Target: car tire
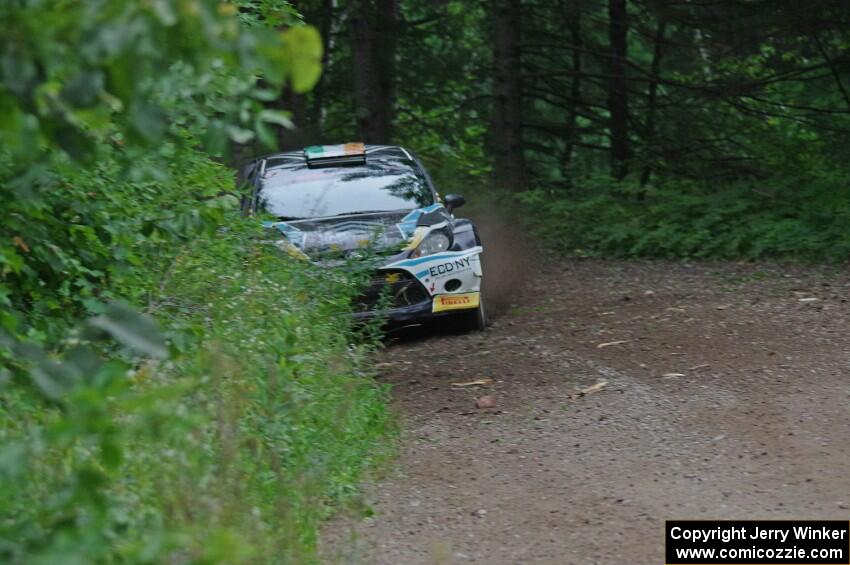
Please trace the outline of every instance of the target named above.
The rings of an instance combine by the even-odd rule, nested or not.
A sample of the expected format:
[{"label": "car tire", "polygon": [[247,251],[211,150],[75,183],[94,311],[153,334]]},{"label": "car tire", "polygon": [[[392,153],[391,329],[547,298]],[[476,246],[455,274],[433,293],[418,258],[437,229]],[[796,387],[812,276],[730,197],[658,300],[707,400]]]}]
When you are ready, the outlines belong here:
[{"label": "car tire", "polygon": [[458,315],[461,320],[462,326],[465,331],[481,331],[485,330],[489,323],[489,320],[483,293],[481,293],[478,307],[473,310],[470,310]]}]

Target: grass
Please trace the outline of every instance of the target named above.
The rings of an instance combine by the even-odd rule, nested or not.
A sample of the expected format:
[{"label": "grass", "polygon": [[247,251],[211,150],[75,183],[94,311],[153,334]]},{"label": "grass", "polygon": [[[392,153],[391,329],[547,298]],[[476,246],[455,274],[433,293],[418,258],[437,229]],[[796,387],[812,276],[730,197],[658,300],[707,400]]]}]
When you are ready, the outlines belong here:
[{"label": "grass", "polygon": [[206,530],[224,527],[250,541],[250,559],[262,562],[304,560],[314,556],[318,527],[336,506],[353,496],[362,473],[386,456],[385,441],[392,429],[386,402],[386,388],[373,382],[368,365],[373,343],[354,333],[346,317],[352,293],[358,286],[345,276],[329,277],[327,271],[290,259],[274,247],[251,239],[248,227],[244,233],[223,233],[178,257],[173,277],[164,288],[164,295],[174,297],[160,317],[171,317],[170,326],[188,324],[199,337],[198,347],[185,364],[174,367],[181,377],[203,384],[188,397],[188,405],[208,406],[199,437],[217,438],[218,450],[197,470],[215,473],[212,491],[197,485],[192,500],[214,500],[201,525],[195,523],[192,503],[185,509],[186,522]]}]

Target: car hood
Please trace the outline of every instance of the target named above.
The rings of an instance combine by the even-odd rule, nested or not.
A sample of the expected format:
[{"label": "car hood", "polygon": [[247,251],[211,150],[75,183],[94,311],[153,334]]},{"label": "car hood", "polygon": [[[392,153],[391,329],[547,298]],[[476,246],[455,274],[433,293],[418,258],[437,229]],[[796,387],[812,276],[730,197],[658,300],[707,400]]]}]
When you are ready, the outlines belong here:
[{"label": "car hood", "polygon": [[442,205],[436,204],[425,208],[410,210],[353,214],[341,216],[264,223],[266,227],[274,228],[285,237],[284,243],[313,261],[324,263],[335,263],[349,260],[397,253],[410,244],[419,228],[451,222],[451,217]]}]

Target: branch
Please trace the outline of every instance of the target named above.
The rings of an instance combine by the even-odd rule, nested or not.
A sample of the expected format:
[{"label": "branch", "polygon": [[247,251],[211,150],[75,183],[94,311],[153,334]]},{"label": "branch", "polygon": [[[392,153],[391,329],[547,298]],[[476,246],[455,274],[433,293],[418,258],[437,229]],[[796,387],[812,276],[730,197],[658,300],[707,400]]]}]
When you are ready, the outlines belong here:
[{"label": "branch", "polygon": [[832,59],[830,58],[820,40],[819,36],[816,32],[813,36],[818,49],[829,67],[835,82],[837,85],[849,109],[850,109],[850,96],[844,86]]}]

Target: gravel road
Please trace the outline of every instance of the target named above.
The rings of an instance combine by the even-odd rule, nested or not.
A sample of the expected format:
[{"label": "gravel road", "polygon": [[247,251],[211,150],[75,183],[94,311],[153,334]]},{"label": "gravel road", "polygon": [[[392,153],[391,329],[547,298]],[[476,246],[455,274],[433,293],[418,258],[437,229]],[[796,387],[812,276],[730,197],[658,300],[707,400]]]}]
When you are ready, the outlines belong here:
[{"label": "gravel road", "polygon": [[[662,564],[664,519],[759,518],[850,518],[850,302],[850,269],[772,265],[615,262],[588,260],[563,263],[562,268],[534,275],[530,284],[510,297],[510,305],[485,333],[419,332],[389,345],[381,361],[382,380],[393,384],[394,403],[404,424],[399,457],[390,473],[366,488],[365,502],[374,514],[367,518],[341,517],[327,525],[323,550],[327,562],[395,564],[440,563]],[[452,385],[490,378],[491,384],[458,386]],[[481,397],[492,399],[493,408],[476,407]],[[579,390],[598,384],[597,391],[577,397]]]}]

